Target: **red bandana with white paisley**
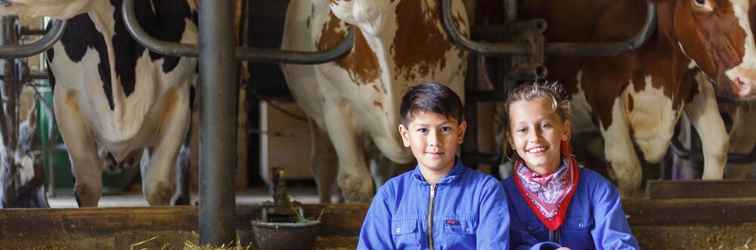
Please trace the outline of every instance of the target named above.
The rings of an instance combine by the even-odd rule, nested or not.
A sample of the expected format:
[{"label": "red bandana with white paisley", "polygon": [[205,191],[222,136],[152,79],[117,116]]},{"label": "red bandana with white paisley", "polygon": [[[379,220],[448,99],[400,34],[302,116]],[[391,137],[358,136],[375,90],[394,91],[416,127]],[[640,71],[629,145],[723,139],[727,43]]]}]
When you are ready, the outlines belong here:
[{"label": "red bandana with white paisley", "polygon": [[541,222],[551,231],[558,229],[562,224],[566,216],[567,209],[576,190],[579,178],[579,170],[578,165],[574,158],[569,156],[562,159],[562,163],[557,171],[548,175],[543,176],[531,170],[520,160],[516,161],[514,167],[515,176],[514,181],[520,193],[530,208]]}]

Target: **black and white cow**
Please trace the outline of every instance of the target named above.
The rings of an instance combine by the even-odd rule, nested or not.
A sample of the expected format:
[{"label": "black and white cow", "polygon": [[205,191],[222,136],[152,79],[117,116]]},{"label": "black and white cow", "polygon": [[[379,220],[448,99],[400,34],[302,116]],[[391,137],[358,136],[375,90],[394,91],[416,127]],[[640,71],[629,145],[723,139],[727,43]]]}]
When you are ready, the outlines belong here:
[{"label": "black and white cow", "polygon": [[[97,206],[102,190],[102,173],[104,161],[98,154],[98,148],[105,149],[118,161],[146,154],[141,166],[143,194],[150,205],[165,205],[179,197],[175,187],[174,165],[189,127],[190,107],[190,85],[195,77],[196,59],[164,56],[149,52],[129,36],[121,16],[121,0],[11,0],[0,7],[0,15],[41,16],[68,19],[68,25],[62,38],[47,54],[54,85],[54,108],[58,125],[69,152],[73,174],[76,179],[74,190],[79,206]],[[193,0],[142,0],[135,3],[137,18],[142,26],[153,36],[162,40],[186,43],[197,43],[196,8]]]}]

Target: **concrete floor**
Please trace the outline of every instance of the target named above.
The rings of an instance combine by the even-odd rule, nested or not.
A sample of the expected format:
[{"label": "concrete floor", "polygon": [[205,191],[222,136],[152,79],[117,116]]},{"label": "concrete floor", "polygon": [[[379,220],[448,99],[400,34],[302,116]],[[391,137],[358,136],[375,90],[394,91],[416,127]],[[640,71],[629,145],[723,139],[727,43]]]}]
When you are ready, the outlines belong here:
[{"label": "concrete floor", "polygon": [[[99,202],[99,207],[133,207],[148,206],[147,202],[142,196],[140,192],[104,195]],[[244,205],[259,204],[266,201],[272,201],[272,196],[270,196],[264,188],[255,188],[236,192],[236,205]],[[315,187],[303,186],[289,188],[289,195],[296,201],[309,204],[319,203],[317,192]],[[60,190],[53,196],[48,198],[51,208],[74,208],[78,206],[73,195],[70,191]],[[192,200],[195,204],[198,197],[196,193],[192,193]]]}]

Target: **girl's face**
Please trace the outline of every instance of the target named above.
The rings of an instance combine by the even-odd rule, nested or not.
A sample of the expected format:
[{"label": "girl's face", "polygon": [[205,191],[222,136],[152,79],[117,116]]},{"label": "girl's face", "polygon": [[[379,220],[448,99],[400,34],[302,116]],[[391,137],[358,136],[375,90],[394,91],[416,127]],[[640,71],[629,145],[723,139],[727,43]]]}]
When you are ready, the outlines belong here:
[{"label": "girl's face", "polygon": [[556,170],[560,164],[560,147],[562,141],[569,142],[571,130],[569,121],[564,121],[552,107],[551,99],[542,97],[528,101],[522,100],[512,102],[509,107],[510,130],[508,134],[508,140],[511,145],[519,156],[530,169],[542,175],[549,174]]},{"label": "girl's face", "polygon": [[455,156],[459,146],[463,141],[466,124],[464,121],[460,122],[453,118],[450,118],[443,115],[431,112],[421,112],[412,115],[412,118],[407,127],[400,124],[399,129],[405,147],[409,147],[421,167],[429,171],[446,174],[454,165]]}]

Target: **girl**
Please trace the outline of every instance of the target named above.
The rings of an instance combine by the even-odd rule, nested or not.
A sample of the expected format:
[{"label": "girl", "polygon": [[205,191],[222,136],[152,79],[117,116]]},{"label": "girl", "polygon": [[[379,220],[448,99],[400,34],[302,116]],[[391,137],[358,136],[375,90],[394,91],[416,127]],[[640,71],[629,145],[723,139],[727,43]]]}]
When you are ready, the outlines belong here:
[{"label": "girl", "polygon": [[561,86],[557,84],[535,84],[522,85],[511,91],[505,103],[506,116],[504,122],[507,140],[514,152],[512,155],[515,160],[513,175],[503,182],[507,195],[511,218],[510,230],[511,238],[510,243],[513,249],[639,249],[637,242],[631,233],[622,208],[619,194],[613,185],[596,172],[580,167],[569,150],[569,142],[571,135],[571,125],[569,121],[569,102],[565,99]]}]

